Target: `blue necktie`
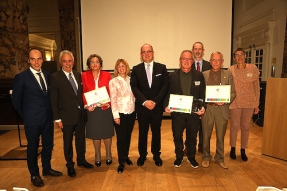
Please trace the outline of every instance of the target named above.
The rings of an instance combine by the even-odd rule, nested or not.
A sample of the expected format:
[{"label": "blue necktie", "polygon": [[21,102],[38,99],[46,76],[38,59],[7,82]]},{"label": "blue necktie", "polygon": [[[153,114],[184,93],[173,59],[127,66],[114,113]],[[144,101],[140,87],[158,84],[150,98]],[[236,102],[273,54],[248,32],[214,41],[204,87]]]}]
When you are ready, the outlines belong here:
[{"label": "blue necktie", "polygon": [[69,80],[73,88],[76,95],[77,95],[77,87],[73,78],[72,77],[71,73],[69,73]]}]

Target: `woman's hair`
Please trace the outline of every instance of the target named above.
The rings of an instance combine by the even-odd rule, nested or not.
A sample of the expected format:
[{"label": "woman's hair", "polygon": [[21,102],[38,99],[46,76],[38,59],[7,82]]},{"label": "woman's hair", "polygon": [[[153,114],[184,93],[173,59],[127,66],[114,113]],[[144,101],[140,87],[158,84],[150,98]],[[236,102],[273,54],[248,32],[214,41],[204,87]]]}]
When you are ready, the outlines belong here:
[{"label": "woman's hair", "polygon": [[114,71],[114,75],[115,77],[119,75],[118,73],[118,69],[117,68],[120,63],[124,64],[126,67],[126,74],[127,76],[130,72],[130,68],[128,62],[124,59],[118,59],[115,64]]},{"label": "woman's hair", "polygon": [[87,59],[86,65],[87,65],[90,70],[90,67],[91,59],[95,57],[98,58],[100,65],[101,68],[103,64],[103,61],[101,57],[99,55],[95,54],[91,54]]},{"label": "woman's hair", "polygon": [[238,48],[234,50],[233,54],[233,58],[235,58],[235,56],[236,52],[241,51],[245,54],[245,52],[243,48]]}]

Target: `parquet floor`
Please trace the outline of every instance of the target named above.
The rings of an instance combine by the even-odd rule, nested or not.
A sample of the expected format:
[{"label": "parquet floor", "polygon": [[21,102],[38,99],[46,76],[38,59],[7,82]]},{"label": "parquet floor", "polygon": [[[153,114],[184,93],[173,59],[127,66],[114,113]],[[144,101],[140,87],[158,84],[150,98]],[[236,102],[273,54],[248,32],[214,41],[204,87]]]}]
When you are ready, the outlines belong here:
[{"label": "parquet floor", "polygon": [[[96,191],[100,190],[107,191],[148,191],[152,190],[161,191],[172,191],[176,190],[187,191],[255,191],[258,186],[274,186],[281,189],[287,187],[287,162],[262,155],[261,152],[263,128],[255,125],[251,127],[249,146],[247,150],[247,154],[249,158],[248,162],[244,162],[240,159],[239,152],[237,148],[237,160],[231,160],[229,157],[229,126],[225,138],[225,162],[230,166],[227,170],[220,168],[213,160],[208,168],[204,168],[200,165],[198,169],[193,169],[185,158],[180,168],[176,168],[172,165],[175,159],[173,140],[171,130],[171,120],[163,120],[162,129],[162,151],[163,167],[156,167],[152,159],[152,155],[149,151],[145,165],[139,168],[136,164],[138,156],[137,148],[138,126],[136,121],[132,137],[132,142],[130,150],[130,157],[134,164],[133,166],[126,166],[123,174],[118,174],[116,170],[118,166],[117,162],[116,141],[115,136],[113,139],[113,164],[109,167],[105,165],[105,153],[104,144],[102,144],[102,167],[91,169],[86,169],[75,166],[77,174],[76,178],[70,178],[67,174],[62,146],[62,132],[57,128],[55,128],[55,144],[53,152],[52,167],[65,173],[62,177],[42,177],[46,185],[41,188],[36,188],[32,186],[28,170],[26,166],[26,160],[0,160],[0,189],[12,190],[13,187],[23,187],[30,190],[49,191],[59,191],[66,190],[85,191],[89,190]],[[5,158],[6,154],[25,157],[25,148],[19,148],[17,130],[13,130],[0,136],[0,155]],[[94,151],[92,141],[87,138],[87,150],[86,157],[88,161],[94,164]],[[215,147],[215,135],[213,132],[211,146],[212,155],[214,155]],[[196,160],[201,164],[201,154],[196,154]],[[22,141],[25,145],[25,137],[22,129]],[[39,164],[41,162],[39,156]]]}]

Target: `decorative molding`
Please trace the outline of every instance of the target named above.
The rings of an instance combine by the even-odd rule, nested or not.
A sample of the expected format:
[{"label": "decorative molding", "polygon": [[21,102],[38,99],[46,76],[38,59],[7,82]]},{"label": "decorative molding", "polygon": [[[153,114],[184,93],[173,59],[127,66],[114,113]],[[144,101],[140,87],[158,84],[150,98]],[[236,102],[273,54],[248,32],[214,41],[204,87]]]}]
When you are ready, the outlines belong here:
[{"label": "decorative molding", "polygon": [[273,9],[273,10],[264,14],[260,15],[260,16],[250,20],[244,23],[239,25],[239,28],[242,28],[250,24],[263,19],[264,18],[269,17],[267,16],[272,16],[272,20],[275,20],[275,9]]}]

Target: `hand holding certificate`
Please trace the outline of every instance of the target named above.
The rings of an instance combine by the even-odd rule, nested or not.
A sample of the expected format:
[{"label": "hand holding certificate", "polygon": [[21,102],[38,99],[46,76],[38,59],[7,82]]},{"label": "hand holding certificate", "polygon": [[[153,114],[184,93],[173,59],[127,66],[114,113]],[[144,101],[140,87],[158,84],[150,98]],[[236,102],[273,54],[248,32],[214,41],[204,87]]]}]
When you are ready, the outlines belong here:
[{"label": "hand holding certificate", "polygon": [[91,105],[96,103],[97,104],[103,104],[111,101],[110,100],[110,99],[107,91],[105,86],[102,87],[85,93],[84,92],[85,99],[86,97],[87,105]]},{"label": "hand holding certificate", "polygon": [[168,106],[171,112],[178,112],[187,113],[191,113],[192,110],[193,96],[179,95],[174,94],[170,94],[169,105],[170,106]]},{"label": "hand holding certificate", "polygon": [[206,95],[205,102],[215,102],[230,103],[230,90],[231,86],[229,85],[207,85],[206,88]]}]

